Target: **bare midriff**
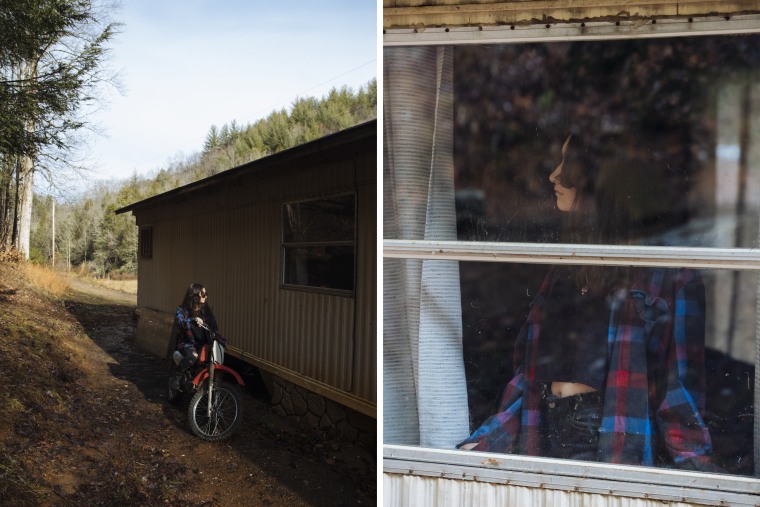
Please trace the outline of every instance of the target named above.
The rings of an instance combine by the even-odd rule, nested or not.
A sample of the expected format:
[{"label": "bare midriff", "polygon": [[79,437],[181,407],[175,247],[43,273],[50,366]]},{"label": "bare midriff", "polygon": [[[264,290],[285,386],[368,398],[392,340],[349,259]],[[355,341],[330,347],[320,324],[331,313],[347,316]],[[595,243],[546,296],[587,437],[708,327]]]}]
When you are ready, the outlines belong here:
[{"label": "bare midriff", "polygon": [[597,390],[592,387],[582,383],[564,382],[555,382],[557,381],[551,383],[551,388],[552,394],[561,398],[595,391]]}]

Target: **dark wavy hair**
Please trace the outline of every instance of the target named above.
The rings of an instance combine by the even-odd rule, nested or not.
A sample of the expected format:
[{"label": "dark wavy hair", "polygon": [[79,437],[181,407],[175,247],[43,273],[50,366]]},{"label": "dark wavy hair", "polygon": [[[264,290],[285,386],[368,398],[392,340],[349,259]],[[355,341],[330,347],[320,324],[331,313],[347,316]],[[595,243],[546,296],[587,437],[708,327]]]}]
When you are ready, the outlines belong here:
[{"label": "dark wavy hair", "polygon": [[[643,189],[641,182],[637,181],[640,167],[628,157],[624,146],[620,145],[619,138],[611,136],[601,136],[588,138],[573,132],[570,137],[559,180],[562,185],[577,190],[572,212],[562,214],[563,224],[560,240],[567,243],[607,244],[611,245],[630,244],[638,235],[637,221],[633,218],[644,197],[641,193]],[[621,267],[576,266],[571,269],[578,285],[599,293],[613,290],[626,282],[629,269]]]},{"label": "dark wavy hair", "polygon": [[201,292],[206,290],[204,285],[199,283],[192,283],[188,288],[184,297],[181,307],[189,312],[191,317],[196,317],[201,314],[204,309],[208,307],[208,298],[205,303],[201,304],[200,297]]}]

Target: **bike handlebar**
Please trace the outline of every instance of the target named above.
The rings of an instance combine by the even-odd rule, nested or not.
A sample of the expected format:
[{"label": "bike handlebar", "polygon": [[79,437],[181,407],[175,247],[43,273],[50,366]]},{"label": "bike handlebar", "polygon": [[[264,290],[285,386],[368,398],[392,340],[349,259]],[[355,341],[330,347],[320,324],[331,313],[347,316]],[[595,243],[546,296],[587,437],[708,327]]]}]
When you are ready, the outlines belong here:
[{"label": "bike handlebar", "polygon": [[199,325],[196,323],[197,326],[208,331],[210,333],[211,333],[212,340],[215,340],[220,341],[223,345],[226,344],[226,340],[222,335],[215,331],[214,331],[204,322],[203,324]]}]

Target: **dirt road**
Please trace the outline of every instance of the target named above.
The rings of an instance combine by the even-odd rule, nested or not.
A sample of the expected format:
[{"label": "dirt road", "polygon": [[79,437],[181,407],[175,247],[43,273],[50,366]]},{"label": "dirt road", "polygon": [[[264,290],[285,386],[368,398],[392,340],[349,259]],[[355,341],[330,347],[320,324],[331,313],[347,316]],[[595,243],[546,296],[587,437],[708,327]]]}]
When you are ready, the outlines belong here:
[{"label": "dirt road", "polygon": [[245,396],[245,418],[239,431],[229,442],[210,445],[194,437],[187,426],[184,404],[178,407],[164,401],[168,363],[138,349],[128,341],[135,331],[133,315],[135,296],[93,286],[75,278],[69,297],[64,302],[65,311],[81,325],[83,339],[70,345],[85,362],[86,377],[73,383],[71,389],[86,379],[87,390],[69,395],[81,398],[81,406],[91,407],[85,415],[49,443],[35,441],[33,427],[25,436],[23,427],[16,429],[27,448],[43,444],[31,459],[47,464],[45,479],[55,493],[50,505],[305,506],[375,505],[376,485],[375,450],[335,441],[322,441],[317,433],[303,430],[292,420],[278,416],[263,397]]}]

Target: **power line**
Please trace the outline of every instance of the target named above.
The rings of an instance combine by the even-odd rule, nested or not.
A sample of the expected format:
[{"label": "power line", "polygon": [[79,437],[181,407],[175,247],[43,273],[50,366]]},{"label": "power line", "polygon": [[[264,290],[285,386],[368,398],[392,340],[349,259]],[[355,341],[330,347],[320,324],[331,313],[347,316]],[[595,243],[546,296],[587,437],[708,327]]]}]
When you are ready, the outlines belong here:
[{"label": "power line", "polygon": [[[330,79],[314,86],[313,87],[298,94],[297,96],[305,95],[312,91],[353,72],[367,66],[368,65],[376,62],[376,59],[373,59]],[[259,111],[248,116],[242,119],[245,121],[253,117],[257,117],[264,112],[272,111],[273,110],[285,101],[293,100],[293,98],[287,98],[279,101],[274,105],[263,108]]]}]

